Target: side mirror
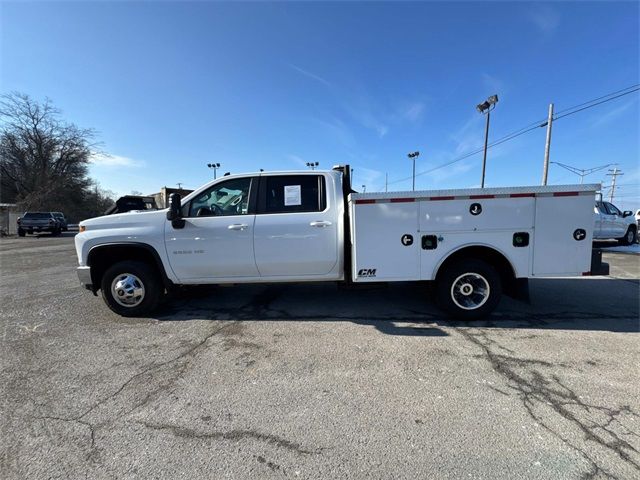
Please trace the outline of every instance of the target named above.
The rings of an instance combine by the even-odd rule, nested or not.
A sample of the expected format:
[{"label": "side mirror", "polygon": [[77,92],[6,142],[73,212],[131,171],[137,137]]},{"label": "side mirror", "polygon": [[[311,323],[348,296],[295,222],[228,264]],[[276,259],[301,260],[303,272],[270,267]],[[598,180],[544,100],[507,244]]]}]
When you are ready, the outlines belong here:
[{"label": "side mirror", "polygon": [[623,214],[623,218],[625,218],[634,214],[633,213],[632,211],[624,211]]},{"label": "side mirror", "polygon": [[178,229],[184,228],[185,222],[182,218],[182,214],[181,197],[179,193],[174,193],[170,195],[169,204],[169,209],[167,212],[167,220],[171,221],[173,228]]},{"label": "side mirror", "polygon": [[181,218],[181,196],[177,193],[172,193],[169,198],[169,209],[167,212],[167,220],[171,221],[176,220]]}]

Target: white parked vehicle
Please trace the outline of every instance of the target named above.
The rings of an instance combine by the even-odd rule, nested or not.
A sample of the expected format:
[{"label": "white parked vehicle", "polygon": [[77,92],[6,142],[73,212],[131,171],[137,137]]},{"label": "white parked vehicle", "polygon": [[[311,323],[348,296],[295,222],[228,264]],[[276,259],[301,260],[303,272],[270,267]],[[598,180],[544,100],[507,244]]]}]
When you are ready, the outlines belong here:
[{"label": "white parked vehicle", "polygon": [[95,293],[100,289],[107,305],[119,315],[138,316],[150,312],[176,285],[285,282],[350,282],[434,281],[440,305],[453,316],[470,319],[485,316],[495,309],[503,292],[513,296],[525,293],[528,277],[578,276],[609,271],[592,252],[593,217],[591,210],[598,185],[581,185],[451,190],[394,193],[356,193],[351,190],[348,166],[325,171],[266,172],[220,177],[183,198],[174,193],[169,210],[124,213],[81,221],[80,232],[75,238],[81,283]]},{"label": "white parked vehicle", "polygon": [[617,239],[621,245],[630,245],[636,242],[637,236],[638,225],[632,211],[621,211],[615,206],[609,202],[598,200],[595,204],[594,210],[595,216],[594,239],[600,240],[613,239]]}]

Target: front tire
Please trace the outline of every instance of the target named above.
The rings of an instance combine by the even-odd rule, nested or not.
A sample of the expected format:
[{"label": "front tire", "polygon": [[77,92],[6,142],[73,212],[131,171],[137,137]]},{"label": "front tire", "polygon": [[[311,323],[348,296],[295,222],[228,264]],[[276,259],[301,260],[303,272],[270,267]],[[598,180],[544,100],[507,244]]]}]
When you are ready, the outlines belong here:
[{"label": "front tire", "polygon": [[164,288],[158,278],[157,272],[147,263],[136,261],[122,261],[111,266],[103,275],[101,285],[102,297],[109,308],[114,312],[125,317],[134,317],[143,316],[153,311],[158,305],[164,292]]},{"label": "front tire", "polygon": [[452,317],[463,320],[474,320],[488,316],[498,305],[502,291],[500,276],[493,266],[481,260],[469,259],[458,261],[451,265],[438,275],[436,283],[436,293],[439,306]]},{"label": "front tire", "polygon": [[627,231],[624,237],[620,239],[618,239],[619,244],[622,245],[626,246],[634,244],[637,240],[637,233],[636,229],[631,226],[630,226]]},{"label": "front tire", "polygon": [[26,233],[26,231],[21,228],[18,228],[18,236],[23,237],[25,237]]}]

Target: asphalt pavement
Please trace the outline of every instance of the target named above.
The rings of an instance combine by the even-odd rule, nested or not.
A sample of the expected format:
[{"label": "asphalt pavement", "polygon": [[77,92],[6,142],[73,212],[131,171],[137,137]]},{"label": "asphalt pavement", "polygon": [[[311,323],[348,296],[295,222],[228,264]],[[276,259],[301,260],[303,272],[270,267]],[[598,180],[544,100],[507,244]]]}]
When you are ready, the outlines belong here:
[{"label": "asphalt pavement", "polygon": [[611,276],[531,281],[531,304],[504,299],[491,319],[469,323],[448,321],[430,302],[423,286],[414,283],[346,290],[333,284],[220,287],[191,289],[166,302],[152,318],[125,319],[112,314],[100,300],[78,286],[72,233],[56,238],[48,236],[0,239],[1,401],[0,479],[151,478],[306,478],[563,479],[640,477],[639,285],[640,255],[605,253],[604,260],[612,264]]}]

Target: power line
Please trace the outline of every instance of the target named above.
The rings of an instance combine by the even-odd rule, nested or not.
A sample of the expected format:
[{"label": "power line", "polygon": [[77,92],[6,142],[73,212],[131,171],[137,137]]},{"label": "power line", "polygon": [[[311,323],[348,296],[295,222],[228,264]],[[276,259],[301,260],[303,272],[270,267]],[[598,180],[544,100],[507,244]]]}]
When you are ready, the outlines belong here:
[{"label": "power line", "polygon": [[606,99],[575,110],[556,117],[555,120],[562,118],[596,106],[607,102],[616,99],[634,92],[640,90],[640,86],[634,89]]},{"label": "power line", "polygon": [[591,100],[565,109],[560,111],[556,112],[556,114],[561,114],[570,110],[581,107],[585,105],[589,104],[616,94],[635,88],[640,87],[640,84],[636,84],[610,93],[606,95],[601,96]]},{"label": "power line", "polygon": [[[636,84],[631,86],[582,103],[557,112],[554,117],[554,121],[613,100],[640,90],[640,84]],[[545,127],[547,123],[546,119],[542,119],[531,123],[489,144],[487,148],[494,147],[538,128]],[[445,163],[424,171],[415,174],[416,177],[430,173],[434,171],[451,165],[484,151],[484,148],[479,148]],[[398,183],[412,179],[413,175],[389,182],[388,185]],[[559,115],[564,112],[569,112],[562,115]]]}]

